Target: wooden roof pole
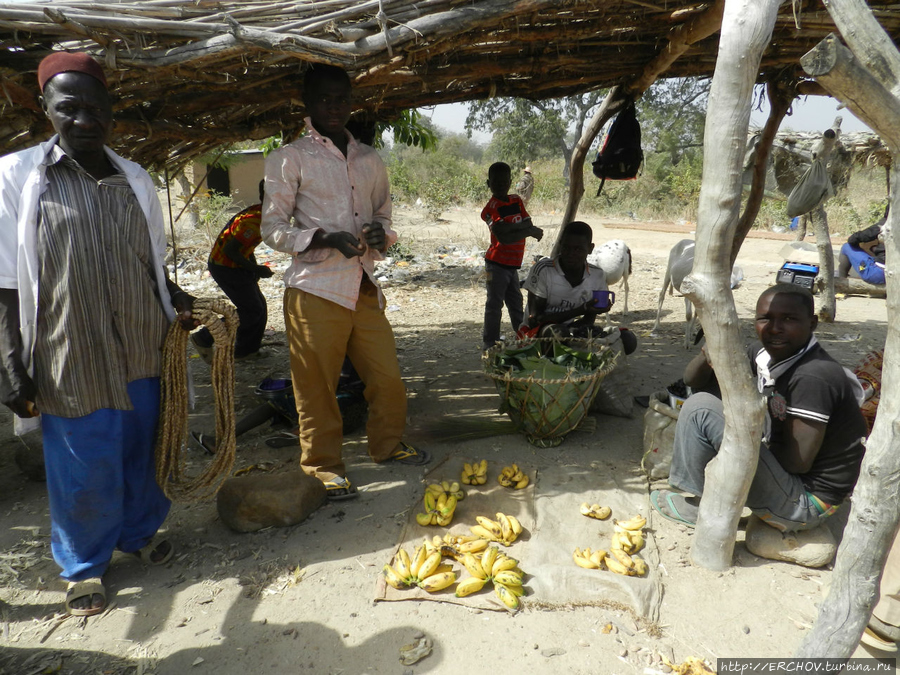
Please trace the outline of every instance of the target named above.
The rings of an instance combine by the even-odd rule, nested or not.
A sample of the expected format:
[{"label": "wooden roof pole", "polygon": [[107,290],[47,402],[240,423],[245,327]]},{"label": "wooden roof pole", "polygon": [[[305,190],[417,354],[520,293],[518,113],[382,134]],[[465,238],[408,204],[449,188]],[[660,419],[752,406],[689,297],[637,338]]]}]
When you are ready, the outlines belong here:
[{"label": "wooden roof pole", "polygon": [[877,598],[878,581],[897,533],[900,459],[895,449],[900,440],[900,327],[900,278],[890,271],[900,258],[900,229],[897,218],[900,213],[900,54],[864,2],[853,0],[826,0],[826,6],[850,49],[844,47],[836,35],[829,36],[800,60],[804,70],[878,134],[892,153],[890,176],[890,211],[886,225],[885,243],[888,271],[886,275],[887,333],[884,354],[881,396],[875,425],[868,440],[859,480],[854,490],[851,511],[838,553],[829,594],[820,605],[816,622],[798,649],[796,656],[848,657],[852,654],[867,623],[871,606]]},{"label": "wooden roof pole", "polygon": [[[708,37],[719,30],[721,26],[725,0],[716,0],[711,7],[691,20],[673,29],[666,46],[631,83],[623,87],[613,87],[600,107],[594,114],[574,148],[570,164],[570,182],[568,199],[561,226],[571,221],[575,219],[584,191],[584,162],[588,151],[605,123],[622,109],[627,101],[639,98],[649,86],[694,44]],[[562,230],[560,226],[552,255],[556,255]]]}]

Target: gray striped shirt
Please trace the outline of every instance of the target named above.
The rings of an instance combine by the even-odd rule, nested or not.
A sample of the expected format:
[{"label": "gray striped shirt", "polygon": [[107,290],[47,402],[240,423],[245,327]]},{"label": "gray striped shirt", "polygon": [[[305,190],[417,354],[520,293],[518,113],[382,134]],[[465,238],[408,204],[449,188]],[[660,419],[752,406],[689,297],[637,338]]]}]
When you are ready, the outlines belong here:
[{"label": "gray striped shirt", "polygon": [[81,417],[103,408],[129,410],[133,408],[126,387],[131,381],[160,375],[162,347],[168,325],[158,295],[152,264],[151,244],[145,217],[124,175],[115,174],[97,182],[57,146],[49,157],[47,170],[48,188],[40,197],[38,235],[39,285],[37,333],[34,357],[37,406],[42,412],[63,417]]}]

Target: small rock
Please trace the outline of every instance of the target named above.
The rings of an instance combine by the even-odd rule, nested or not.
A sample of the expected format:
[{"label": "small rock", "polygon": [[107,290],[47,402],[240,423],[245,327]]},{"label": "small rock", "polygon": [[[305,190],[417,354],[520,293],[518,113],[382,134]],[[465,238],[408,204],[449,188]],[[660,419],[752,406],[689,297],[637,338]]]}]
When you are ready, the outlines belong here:
[{"label": "small rock", "polygon": [[541,651],[541,655],[545,657],[550,658],[555,656],[567,654],[565,650],[560,648],[549,648]]},{"label": "small rock", "polygon": [[745,545],[750,552],[762,558],[790,562],[809,567],[821,567],[833,561],[837,546],[829,527],[823,525],[810,530],[787,533],[783,533],[767,525],[758,518],[754,517],[749,520],[746,528]]},{"label": "small rock", "polygon": [[229,527],[238,532],[253,532],[268,527],[285,527],[301,522],[326,501],[326,491],[322,482],[300,471],[292,471],[280,474],[246,475],[229,479],[224,482],[217,496],[217,507],[220,518]]},{"label": "small rock", "polygon": [[618,656],[623,658],[627,657],[629,651],[625,648],[623,648],[619,650],[618,655]]},{"label": "small rock", "polygon": [[539,645],[538,644],[534,644],[533,647],[534,650],[538,650],[539,649]]},{"label": "small rock", "polygon": [[424,632],[420,631],[416,631],[413,635],[413,639],[415,640],[419,640],[425,637],[425,636]]},{"label": "small rock", "polygon": [[745,626],[742,627],[742,631],[746,634],[748,634],[752,631],[750,631],[750,627],[745,625]]},{"label": "small rock", "polygon": [[581,640],[578,642],[578,646],[586,648],[591,646],[590,645],[588,642],[587,642],[583,640]]},{"label": "small rock", "polygon": [[668,673],[672,672],[672,668],[667,665],[667,664],[664,663],[659,666],[659,669],[664,673]]}]

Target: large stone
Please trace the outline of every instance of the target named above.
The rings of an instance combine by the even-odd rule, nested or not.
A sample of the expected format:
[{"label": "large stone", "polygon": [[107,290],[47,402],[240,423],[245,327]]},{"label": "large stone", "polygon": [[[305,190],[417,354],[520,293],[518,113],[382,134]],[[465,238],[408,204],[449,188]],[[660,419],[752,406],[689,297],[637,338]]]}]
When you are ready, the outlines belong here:
[{"label": "large stone", "polygon": [[789,562],[812,568],[821,567],[831,562],[835,556],[837,545],[834,536],[826,525],[822,525],[813,529],[795,532],[783,533],[768,525],[754,515],[747,523],[745,545],[750,552],[758,556],[769,559]]},{"label": "large stone", "polygon": [[326,489],[321,481],[300,471],[292,471],[288,473],[248,475],[231,478],[225,481],[217,496],[217,507],[220,518],[230,528],[239,532],[252,532],[268,527],[285,527],[301,522],[322,505],[326,499]]}]

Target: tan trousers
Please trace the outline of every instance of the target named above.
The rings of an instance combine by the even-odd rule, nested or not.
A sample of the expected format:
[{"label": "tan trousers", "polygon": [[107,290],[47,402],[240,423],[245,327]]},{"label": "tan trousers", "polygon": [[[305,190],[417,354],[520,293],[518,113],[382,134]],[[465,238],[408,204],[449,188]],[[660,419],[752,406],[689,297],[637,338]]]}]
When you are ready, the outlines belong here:
[{"label": "tan trousers", "polygon": [[884,623],[900,627],[900,533],[894,541],[887,557],[880,585],[880,598],[873,610],[873,614]]},{"label": "tan trousers", "polygon": [[284,297],[285,326],[290,352],[292,381],[299,419],[299,441],[301,449],[301,466],[306,473],[326,481],[346,474],[342,458],[342,418],[336,398],[336,390],[344,357],[348,355],[365,386],[364,395],[369,407],[367,429],[369,455],[377,462],[386,460],[397,447],[405,430],[407,407],[406,391],[402,381],[392,329],[378,301],[378,289],[369,282],[362,284],[355,311],[298,289],[287,288]]}]

